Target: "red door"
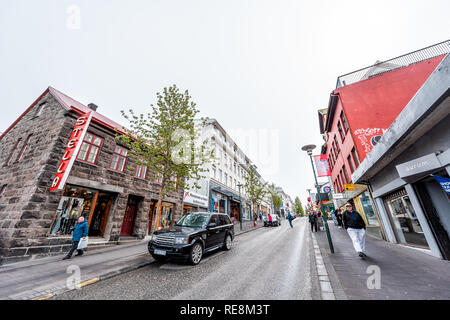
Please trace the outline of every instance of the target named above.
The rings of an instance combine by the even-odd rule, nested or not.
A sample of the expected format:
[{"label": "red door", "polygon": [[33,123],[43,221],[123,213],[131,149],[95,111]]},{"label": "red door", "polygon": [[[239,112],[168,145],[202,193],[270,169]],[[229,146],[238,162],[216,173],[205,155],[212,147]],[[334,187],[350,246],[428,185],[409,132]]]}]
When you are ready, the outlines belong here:
[{"label": "red door", "polygon": [[122,236],[131,236],[133,231],[134,224],[137,210],[137,202],[130,199],[129,198],[125,213],[120,234]]}]

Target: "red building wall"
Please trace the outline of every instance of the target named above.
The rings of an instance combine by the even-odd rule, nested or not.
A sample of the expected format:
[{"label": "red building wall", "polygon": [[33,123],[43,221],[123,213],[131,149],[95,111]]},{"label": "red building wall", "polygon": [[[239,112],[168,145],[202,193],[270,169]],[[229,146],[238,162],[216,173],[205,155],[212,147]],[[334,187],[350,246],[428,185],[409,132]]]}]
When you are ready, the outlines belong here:
[{"label": "red building wall", "polygon": [[[416,64],[351,84],[337,89],[333,93],[339,95],[330,131],[327,133],[327,154],[330,159],[332,145],[335,135],[340,151],[332,162],[332,181],[334,184],[344,165],[347,172],[348,182],[350,182],[352,172],[348,157],[355,146],[358,157],[361,163],[381,136],[389,127],[392,123],[444,57],[443,55]],[[338,124],[342,110],[344,112],[349,128],[342,143],[338,129]],[[345,180],[345,174],[342,179]]]},{"label": "red building wall", "polygon": [[389,127],[392,123],[444,57],[444,55],[438,57],[417,63],[408,67],[389,72],[371,79],[364,80],[335,90],[339,94],[358,152],[361,162],[372,149],[374,145],[371,141],[372,137],[377,136],[381,136]]}]

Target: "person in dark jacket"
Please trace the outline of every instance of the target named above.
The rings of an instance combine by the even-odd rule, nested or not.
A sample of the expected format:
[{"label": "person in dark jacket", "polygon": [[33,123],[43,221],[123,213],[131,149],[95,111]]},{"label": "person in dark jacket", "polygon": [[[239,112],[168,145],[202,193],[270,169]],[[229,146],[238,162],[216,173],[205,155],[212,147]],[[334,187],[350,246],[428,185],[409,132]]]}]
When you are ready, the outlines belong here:
[{"label": "person in dark jacket", "polygon": [[340,227],[342,227],[342,214],[340,209],[337,209],[335,213],[336,220],[337,220],[339,228]]},{"label": "person in dark jacket", "polygon": [[88,225],[87,221],[85,221],[84,217],[80,217],[76,226],[73,232],[72,241],[72,246],[70,250],[67,255],[63,258],[63,260],[70,259],[74,251],[77,250],[77,252],[76,256],[80,256],[84,253],[82,249],[78,249],[78,245],[80,240],[88,235]]},{"label": "person in dark jacket", "polygon": [[343,223],[344,227],[347,231],[352,241],[355,250],[360,257],[366,257],[365,242],[365,232],[366,226],[364,220],[358,212],[354,210],[351,204],[346,204],[346,210],[343,214]]},{"label": "person in dark jacket", "polygon": [[293,226],[292,222],[293,218],[290,212],[289,212],[287,217],[291,228],[293,228]]},{"label": "person in dark jacket", "polygon": [[[313,231],[317,232],[317,218],[315,214],[316,213],[310,212],[308,218],[311,225],[311,232],[315,232]],[[313,230],[314,227],[314,231]]]}]

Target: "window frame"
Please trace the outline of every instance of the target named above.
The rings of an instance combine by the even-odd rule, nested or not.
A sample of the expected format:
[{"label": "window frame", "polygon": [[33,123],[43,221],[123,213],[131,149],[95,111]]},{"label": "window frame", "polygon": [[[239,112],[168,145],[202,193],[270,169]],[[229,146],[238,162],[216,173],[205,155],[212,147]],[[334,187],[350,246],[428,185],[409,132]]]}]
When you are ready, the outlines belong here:
[{"label": "window frame", "polygon": [[345,134],[347,134],[349,130],[349,128],[347,120],[343,110],[342,109],[340,116],[341,122],[343,123]]},{"label": "window frame", "polygon": [[[140,165],[136,163],[136,169],[135,167],[134,177],[143,180],[147,180],[148,172],[148,167],[145,165]],[[143,178],[142,176],[142,169],[145,168],[145,173]],[[141,171],[139,175],[137,175],[138,169],[140,166],[141,170]]]},{"label": "window frame", "polygon": [[[84,163],[96,165],[102,148],[104,140],[105,139],[101,137],[91,133],[92,132],[86,132],[86,134],[81,144],[80,149],[76,157],[76,160]],[[89,146],[86,152],[86,160],[85,160],[78,158],[81,150],[81,148],[84,143],[87,143]],[[90,153],[92,149],[92,146],[98,147],[98,151],[94,160],[94,162],[91,162],[87,160],[89,157]],[[92,143],[85,141],[87,134],[91,135],[92,137],[93,142],[95,138],[99,138],[100,140],[100,145],[98,146],[93,143]]]},{"label": "window frame", "polygon": [[10,163],[13,156],[13,155],[17,149],[18,146],[22,140],[22,138],[19,138],[15,144],[8,157],[4,165],[4,166],[8,166]]},{"label": "window frame", "polygon": [[33,134],[29,134],[24,142],[24,143],[21,148],[19,153],[15,161],[16,163],[21,161],[22,159],[26,149]]},{"label": "window frame", "polygon": [[[120,145],[116,145],[114,149],[113,153],[109,167],[110,170],[120,173],[125,173],[128,160],[128,149]],[[125,161],[123,165],[123,169],[122,170],[118,170],[119,162],[120,164],[120,159],[121,157],[125,157]],[[119,158],[117,162],[116,168],[114,168],[112,167],[114,156],[114,155],[118,155],[119,157]],[[120,153],[122,152],[116,152],[116,150],[118,147],[122,150],[125,150],[127,154],[125,156]]]},{"label": "window frame", "polygon": [[[352,157],[353,160],[356,167],[357,168],[359,167],[360,163],[356,148],[357,147],[353,147],[351,151]],[[356,155],[356,159],[355,157]]]},{"label": "window frame", "polygon": [[338,121],[337,125],[339,133],[341,140],[342,144],[344,142],[346,135],[342,127],[341,121]]}]

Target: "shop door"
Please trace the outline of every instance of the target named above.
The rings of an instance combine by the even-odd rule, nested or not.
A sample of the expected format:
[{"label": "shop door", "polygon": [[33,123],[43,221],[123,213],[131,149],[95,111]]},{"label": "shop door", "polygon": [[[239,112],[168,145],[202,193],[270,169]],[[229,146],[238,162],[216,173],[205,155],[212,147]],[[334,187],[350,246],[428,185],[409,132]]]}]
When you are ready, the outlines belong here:
[{"label": "shop door", "polygon": [[[441,213],[448,214],[450,211],[450,202],[443,191],[441,190],[441,186],[431,177],[414,184],[414,187],[425,215],[436,239],[442,255],[445,260],[450,260],[450,242],[449,235],[447,231],[436,207],[438,205],[440,209]],[[431,196],[429,192],[431,190],[435,193]]]},{"label": "shop door", "polygon": [[138,207],[138,201],[135,197],[130,196],[128,200],[127,206],[125,211],[125,215],[123,221],[121,230],[120,235],[123,236],[131,236],[133,232],[134,224]]},{"label": "shop door", "polygon": [[99,193],[97,198],[95,202],[94,210],[91,216],[89,227],[89,231],[88,236],[103,236],[104,234],[109,215],[114,196],[113,194],[105,193]]}]

